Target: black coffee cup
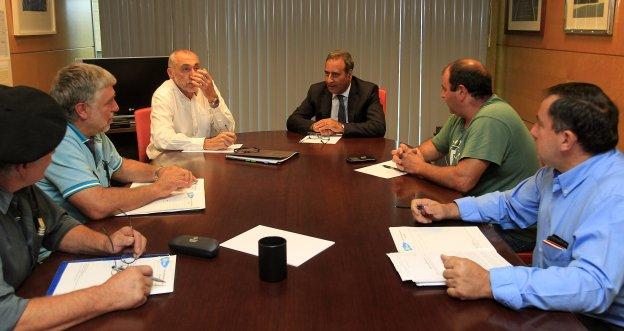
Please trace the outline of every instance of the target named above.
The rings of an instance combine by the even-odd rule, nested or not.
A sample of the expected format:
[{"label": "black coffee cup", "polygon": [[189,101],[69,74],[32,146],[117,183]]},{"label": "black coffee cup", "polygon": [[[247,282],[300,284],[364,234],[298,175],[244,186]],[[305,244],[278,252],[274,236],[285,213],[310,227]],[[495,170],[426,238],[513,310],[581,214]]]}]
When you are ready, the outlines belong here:
[{"label": "black coffee cup", "polygon": [[260,279],[267,282],[278,282],[286,278],[287,274],[286,251],[286,239],[278,236],[262,237],[258,242],[258,248],[259,270]]}]

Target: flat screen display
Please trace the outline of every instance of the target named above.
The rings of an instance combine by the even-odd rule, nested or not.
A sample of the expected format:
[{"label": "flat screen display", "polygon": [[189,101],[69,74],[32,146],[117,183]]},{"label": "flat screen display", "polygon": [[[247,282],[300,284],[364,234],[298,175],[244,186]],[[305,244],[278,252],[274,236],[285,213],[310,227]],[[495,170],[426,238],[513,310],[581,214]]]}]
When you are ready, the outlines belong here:
[{"label": "flat screen display", "polygon": [[166,73],[168,56],[160,56],[158,57],[129,57],[107,58],[97,58],[83,59],[82,62],[97,65],[107,70],[117,79],[117,83],[114,88],[116,93],[116,101],[120,109],[117,115],[133,115],[134,111],[151,105],[151,98],[154,92],[164,81],[170,79]]}]

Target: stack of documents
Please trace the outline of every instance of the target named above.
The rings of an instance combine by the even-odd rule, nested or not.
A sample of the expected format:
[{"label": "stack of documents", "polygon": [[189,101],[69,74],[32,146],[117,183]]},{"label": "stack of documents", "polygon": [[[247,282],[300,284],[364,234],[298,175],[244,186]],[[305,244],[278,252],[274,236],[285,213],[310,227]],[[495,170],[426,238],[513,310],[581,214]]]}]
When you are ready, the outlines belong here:
[{"label": "stack of documents", "polygon": [[[198,178],[196,182],[189,188],[173,192],[169,197],[159,199],[134,210],[126,212],[125,215],[136,215],[169,212],[174,212],[192,210],[198,210],[205,209],[205,203],[204,178]],[[151,184],[149,183],[133,183],[130,187],[132,188]],[[121,213],[115,216],[122,216],[125,214]]]},{"label": "stack of documents", "polygon": [[[46,295],[59,295],[86,288],[103,284],[115,273],[112,268],[114,265],[125,266],[118,256],[117,257],[92,259],[88,260],[68,261],[62,262],[58,269],[48,290]],[[165,293],[170,293],[174,291],[174,285],[176,265],[176,255],[155,255],[157,256],[142,257],[133,262],[130,266],[135,266],[146,265],[151,267],[153,271],[153,276],[159,280],[154,281],[149,295]]]},{"label": "stack of documents", "polygon": [[487,270],[497,267],[512,266],[503,257],[498,254],[492,245],[477,227],[460,227],[390,227],[390,232],[398,252],[387,254],[403,281],[413,281],[419,286],[426,286],[445,285],[445,280],[442,274],[445,269],[440,258],[441,254],[469,258]]},{"label": "stack of documents", "polygon": [[224,149],[216,150],[184,150],[181,152],[192,153],[209,153],[207,154],[214,153],[224,153],[228,154],[236,152],[235,151],[235,150],[240,148],[244,145],[242,144],[233,144],[228,147]]},{"label": "stack of documents", "polygon": [[234,153],[226,155],[226,158],[229,159],[249,162],[253,163],[274,164],[280,164],[284,162],[297,155],[298,155],[298,152],[292,151],[283,151],[275,150],[259,149],[258,151],[248,152],[249,151],[244,152]]}]

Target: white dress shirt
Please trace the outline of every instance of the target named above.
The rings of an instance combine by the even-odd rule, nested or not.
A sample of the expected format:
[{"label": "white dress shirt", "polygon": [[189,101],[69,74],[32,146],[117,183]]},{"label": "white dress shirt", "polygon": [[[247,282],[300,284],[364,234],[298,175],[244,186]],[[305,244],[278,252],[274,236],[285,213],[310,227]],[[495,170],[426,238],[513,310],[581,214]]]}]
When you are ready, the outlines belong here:
[{"label": "white dress shirt", "polygon": [[214,87],[219,99],[219,106],[213,109],[200,89],[191,99],[184,95],[174,82],[170,79],[162,84],[155,92],[152,98],[151,123],[151,134],[150,143],[147,149],[147,156],[152,160],[166,150],[202,150],[205,138],[215,136],[221,132],[226,131],[235,132],[235,121],[219,91],[215,83]]}]

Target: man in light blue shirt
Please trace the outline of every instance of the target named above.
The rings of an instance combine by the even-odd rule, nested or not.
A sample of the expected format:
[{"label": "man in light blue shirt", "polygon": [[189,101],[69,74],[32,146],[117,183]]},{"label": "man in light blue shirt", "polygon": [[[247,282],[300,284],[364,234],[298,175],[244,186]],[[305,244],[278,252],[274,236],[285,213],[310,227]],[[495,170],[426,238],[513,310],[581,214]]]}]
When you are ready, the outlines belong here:
[{"label": "man in light blue shirt", "polygon": [[615,148],[618,140],[618,110],[611,100],[595,85],[584,83],[565,83],[550,88],[538,111],[537,120],[531,131],[536,141],[538,155],[546,166],[511,190],[455,200],[449,204],[440,204],[432,200],[418,199],[412,201],[412,212],[418,222],[425,223],[446,219],[462,219],[469,222],[486,222],[499,224],[504,228],[525,228],[537,222],[538,232],[532,267],[505,267],[486,270],[470,260],[458,257],[442,256],[449,295],[463,299],[492,298],[511,308],[535,307],[547,310],[559,310],[583,313],[582,321],[592,327],[605,321],[606,327],[624,326],[624,269],[622,265],[624,256],[624,155]]},{"label": "man in light blue shirt", "polygon": [[[177,167],[158,167],[121,157],[105,133],[109,129],[114,115],[119,109],[115,99],[114,87],[116,80],[109,72],[97,66],[83,63],[74,63],[63,68],[57,73],[50,95],[62,106],[69,123],[64,137],[52,157],[52,162],[45,172],[45,176],[36,185],[75,218],[84,223],[89,220],[100,219],[117,214],[121,211],[133,210],[160,198],[168,196],[175,190],[190,186],[195,179],[190,171]],[[123,183],[134,182],[147,182],[152,184],[133,188],[110,187],[111,178]]]}]

